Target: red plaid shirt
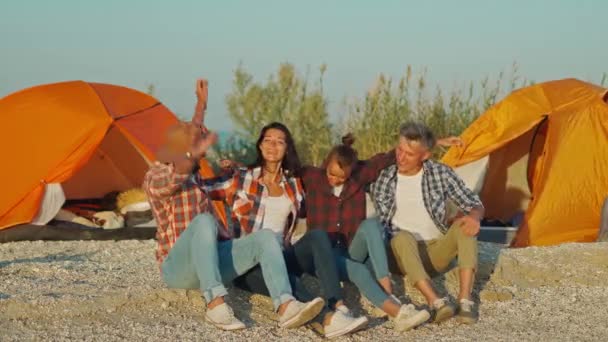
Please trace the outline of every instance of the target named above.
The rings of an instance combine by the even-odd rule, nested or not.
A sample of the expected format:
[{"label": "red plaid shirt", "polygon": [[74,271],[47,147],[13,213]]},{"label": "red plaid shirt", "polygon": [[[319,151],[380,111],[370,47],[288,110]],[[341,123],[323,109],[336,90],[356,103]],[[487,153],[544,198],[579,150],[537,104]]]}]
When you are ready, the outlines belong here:
[{"label": "red plaid shirt", "polygon": [[[196,181],[202,189],[208,194],[211,199],[225,201],[230,209],[232,221],[228,230],[233,236],[238,237],[262,229],[266,201],[269,195],[267,189],[263,184],[261,167],[254,168],[240,168],[231,170],[216,178],[208,179],[197,177]],[[304,199],[304,195],[300,178],[281,176],[280,185],[292,203],[291,214],[284,232],[284,243],[289,244],[298,214]]]},{"label": "red plaid shirt", "polygon": [[334,196],[332,187],[328,182],[325,168],[313,167],[308,166],[304,168],[302,177],[306,194],[306,209],[307,225],[309,229],[323,229],[328,232],[332,240],[349,244],[362,221],[366,219],[366,202],[365,195],[367,186],[375,180],[383,169],[395,163],[395,154],[394,150],[387,153],[378,154],[368,160],[358,162],[345,184],[339,197]]},{"label": "red plaid shirt", "polygon": [[[147,195],[157,224],[156,238],[157,242],[156,258],[160,265],[168,254],[181,233],[185,231],[194,217],[201,213],[213,211],[207,196],[201,191],[195,182],[198,175],[188,174],[180,174],[176,172],[174,166],[155,162],[144,177],[143,188]],[[228,237],[227,232],[220,230],[220,237]]]}]

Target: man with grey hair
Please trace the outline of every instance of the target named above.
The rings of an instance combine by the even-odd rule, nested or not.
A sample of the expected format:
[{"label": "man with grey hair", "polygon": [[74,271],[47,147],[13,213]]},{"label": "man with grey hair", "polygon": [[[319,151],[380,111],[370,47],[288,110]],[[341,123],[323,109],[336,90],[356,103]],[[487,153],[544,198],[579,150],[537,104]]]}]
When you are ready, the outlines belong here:
[{"label": "man with grey hair", "polygon": [[[378,214],[386,229],[390,240],[389,256],[393,258],[402,274],[407,274],[409,280],[424,296],[433,312],[433,321],[439,322],[449,319],[457,313],[457,319],[463,323],[475,323],[477,318],[473,308],[474,304],[471,300],[472,287],[477,266],[477,236],[484,210],[481,200],[464,183],[451,168],[431,159],[432,151],[436,143],[433,132],[422,123],[409,122],[401,126],[399,139],[396,149],[396,164],[383,170],[376,181],[371,187],[371,192]],[[442,298],[437,295],[431,284],[429,275],[445,271],[457,256],[460,275],[460,292],[458,298],[458,308],[454,308],[447,297]],[[449,200],[460,209],[459,217],[449,223],[446,213]]]}]

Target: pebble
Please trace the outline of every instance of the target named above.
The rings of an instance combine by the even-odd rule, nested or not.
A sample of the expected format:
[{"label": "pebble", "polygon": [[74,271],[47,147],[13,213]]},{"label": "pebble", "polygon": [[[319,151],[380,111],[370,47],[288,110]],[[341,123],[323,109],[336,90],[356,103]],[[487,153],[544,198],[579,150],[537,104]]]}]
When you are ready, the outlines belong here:
[{"label": "pebble", "polygon": [[[168,290],[163,286],[154,256],[155,241],[99,241],[47,242],[38,241],[0,244],[0,341],[48,340],[59,341],[194,341],[207,340],[230,341],[303,341],[322,340],[311,328],[286,330],[278,328],[276,315],[268,298],[229,288],[229,296],[236,315],[247,322],[248,329],[235,333],[220,331],[205,323],[203,303],[199,291]],[[604,341],[608,335],[605,310],[596,309],[608,301],[608,272],[601,272],[608,268],[608,244],[567,244],[555,247],[504,249],[483,242],[480,246],[480,273],[489,272],[500,265],[501,272],[479,274],[474,293],[480,312],[479,323],[465,327],[452,320],[439,325],[427,324],[407,333],[396,333],[385,319],[373,316],[371,307],[350,285],[346,287],[346,302],[356,314],[369,316],[369,328],[343,339],[349,341],[377,340],[388,341],[406,340],[427,341],[513,340],[526,341],[571,340]],[[422,299],[408,286],[405,293],[402,279],[396,279],[396,294],[403,298],[411,298],[419,305]],[[457,285],[451,275],[436,281],[437,286],[443,284],[451,296],[457,295]],[[307,278],[306,283],[314,289],[319,289],[316,280]],[[519,266],[514,267],[504,264],[512,261]]]}]

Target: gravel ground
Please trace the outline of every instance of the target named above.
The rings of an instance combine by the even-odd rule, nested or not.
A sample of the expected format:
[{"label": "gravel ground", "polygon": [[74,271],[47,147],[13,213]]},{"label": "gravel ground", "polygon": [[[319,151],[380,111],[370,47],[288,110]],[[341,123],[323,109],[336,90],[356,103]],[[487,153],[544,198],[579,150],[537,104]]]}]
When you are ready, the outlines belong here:
[{"label": "gravel ground", "polygon": [[[0,341],[69,341],[73,340],[94,341],[144,340],[148,341],[249,340],[317,340],[321,337],[310,327],[284,331],[279,328],[269,299],[234,289],[230,290],[230,303],[249,328],[237,333],[221,332],[203,322],[203,302],[198,291],[177,291],[166,289],[162,284],[154,257],[154,241],[39,242],[0,243]],[[367,301],[361,299],[350,285],[346,285],[347,303],[358,313],[370,316],[370,327],[343,340],[453,340],[532,341],[561,340],[606,341],[608,336],[608,244],[593,244],[569,244],[553,247],[506,250],[492,244],[481,244],[480,269],[474,295],[481,301],[479,322],[472,326],[462,326],[452,320],[440,325],[428,324],[405,334],[394,333],[390,322],[378,317]],[[454,271],[436,281],[452,295],[456,294],[457,275]],[[405,290],[416,304],[423,304],[420,297],[408,285]],[[403,281],[395,278],[399,295],[403,293]],[[312,288],[318,288],[315,279],[307,280]]]}]

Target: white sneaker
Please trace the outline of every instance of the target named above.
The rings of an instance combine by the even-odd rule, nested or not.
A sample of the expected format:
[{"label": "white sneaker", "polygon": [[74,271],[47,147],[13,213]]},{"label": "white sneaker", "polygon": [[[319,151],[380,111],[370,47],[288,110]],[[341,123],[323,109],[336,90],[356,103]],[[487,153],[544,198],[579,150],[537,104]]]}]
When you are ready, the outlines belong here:
[{"label": "white sneaker", "polygon": [[402,305],[397,316],[394,321],[395,329],[400,332],[410,330],[422,324],[427,321],[430,317],[430,313],[426,310],[417,310],[414,305],[410,304],[406,305]]},{"label": "white sneaker", "polygon": [[211,309],[207,309],[205,315],[205,320],[218,328],[229,331],[233,330],[237,330],[246,328],[245,324],[236,318],[233,311],[225,302]]},{"label": "white sneaker", "polygon": [[294,328],[302,326],[317,316],[322,311],[325,304],[323,299],[318,297],[309,302],[303,303],[293,299],[288,305],[284,313],[280,317],[279,322],[279,326],[283,328]]},{"label": "white sneaker", "polygon": [[354,318],[346,306],[342,305],[337,308],[332,317],[329,324],[324,326],[325,338],[332,338],[340,336],[360,330],[368,324],[368,319],[364,316],[362,317]]}]

